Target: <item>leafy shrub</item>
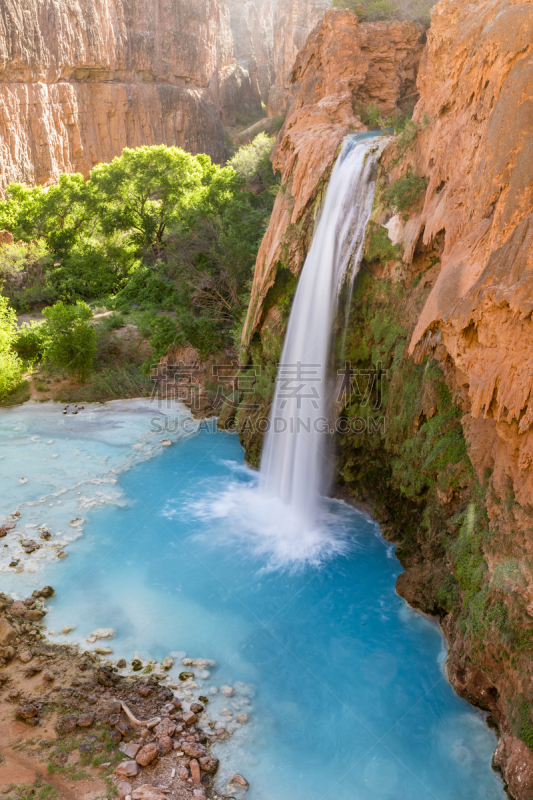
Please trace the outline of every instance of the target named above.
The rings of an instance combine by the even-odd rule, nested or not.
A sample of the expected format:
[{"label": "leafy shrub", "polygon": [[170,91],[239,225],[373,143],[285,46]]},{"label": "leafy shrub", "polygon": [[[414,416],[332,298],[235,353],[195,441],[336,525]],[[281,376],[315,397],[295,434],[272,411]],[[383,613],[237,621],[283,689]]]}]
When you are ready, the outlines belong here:
[{"label": "leafy shrub", "polygon": [[5,294],[9,297],[12,306],[21,310],[25,310],[34,303],[43,302],[48,302],[56,297],[48,281],[48,272],[53,265],[53,258],[43,240],[26,243],[20,242],[0,245],[0,283]]},{"label": "leafy shrub", "polygon": [[270,158],[275,144],[275,137],[270,137],[264,132],[257,135],[250,144],[241,146],[235,155],[228,161],[228,165],[232,168],[249,183],[259,180],[265,186],[272,182],[273,174]]},{"label": "leafy shrub", "polygon": [[383,263],[393,260],[401,258],[400,252],[400,246],[392,244],[387,231],[383,226],[371,223],[368,230],[365,257],[368,262],[379,261]]},{"label": "leafy shrub", "polygon": [[426,178],[420,175],[414,174],[409,169],[406,174],[395,181],[384,193],[384,199],[394,208],[396,212],[404,212],[409,210],[417,203],[421,196],[426,191],[427,183]]},{"label": "leafy shrub", "polygon": [[6,297],[0,296],[0,396],[15,391],[21,384],[23,380],[23,365],[14,349],[17,336],[17,324],[15,311],[8,306],[8,301]]},{"label": "leafy shrub", "polygon": [[51,281],[58,296],[65,300],[76,298],[90,299],[112,295],[121,289],[127,281],[129,269],[133,264],[117,263],[111,258],[107,247],[103,244],[93,240],[85,240],[77,243],[62,261],[61,265],[52,272]]},{"label": "leafy shrub", "polygon": [[39,361],[43,357],[45,345],[45,328],[42,322],[32,321],[29,323],[23,323],[14,344],[15,349],[22,360],[30,362]]},{"label": "leafy shrub", "polygon": [[163,306],[168,302],[174,300],[175,292],[171,283],[162,279],[150,268],[143,266],[135,270],[122,290],[115,297],[114,304],[117,309],[124,309],[132,305],[141,306]]},{"label": "leafy shrub", "polygon": [[161,316],[155,318],[152,322],[150,328],[151,331],[150,342],[153,358],[158,362],[168,351],[172,345],[179,344],[184,344],[186,340],[185,334],[174,320],[168,317]]},{"label": "leafy shrub", "polygon": [[55,305],[45,309],[42,314],[46,318],[44,336],[45,336],[44,357],[55,367],[66,370],[70,377],[81,380],[85,379],[92,370],[96,353],[96,332],[94,326],[90,324],[93,314],[89,307],[79,300],[75,305],[64,305],[62,301],[58,301]]}]

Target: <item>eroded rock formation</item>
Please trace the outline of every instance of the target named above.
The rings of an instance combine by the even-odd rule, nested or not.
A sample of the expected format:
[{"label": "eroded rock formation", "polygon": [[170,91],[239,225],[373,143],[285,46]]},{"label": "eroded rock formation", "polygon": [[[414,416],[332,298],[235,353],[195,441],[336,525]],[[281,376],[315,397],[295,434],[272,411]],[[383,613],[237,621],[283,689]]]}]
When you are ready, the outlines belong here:
[{"label": "eroded rock formation", "polygon": [[439,4],[428,39],[428,47],[419,78],[421,97],[414,118],[420,123],[424,118],[430,123],[419,135],[411,160],[415,169],[428,176],[429,184],[421,214],[409,222],[406,245],[408,261],[420,234],[426,244],[440,231],[446,231],[441,273],[422,312],[412,339],[411,351],[428,331],[440,330],[443,345],[456,367],[457,381],[469,399],[468,437],[476,446],[472,458],[479,475],[487,468],[493,469],[496,489],[502,494],[506,482],[511,479],[518,503],[527,507],[533,499],[533,331],[531,316],[533,308],[533,165],[529,132],[533,127],[533,33],[533,2],[479,2],[474,9],[457,0],[448,0]]},{"label": "eroded rock formation", "polygon": [[141,0],[132,4],[123,0],[59,0],[0,0],[0,119],[1,185],[13,180],[45,184],[55,179],[60,172],[80,171],[86,176],[94,164],[112,159],[126,146],[160,143],[178,145],[192,152],[206,152],[219,162],[225,155],[224,125],[234,121],[237,110],[248,113],[258,107],[247,72],[235,59],[228,4],[223,0],[170,0]]},{"label": "eroded rock formation", "polygon": [[270,90],[268,108],[269,116],[283,116],[287,113],[291,98],[291,72],[297,56],[305,46],[308,36],[322,19],[325,13],[331,6],[330,0],[277,0],[274,22],[273,71],[275,82]]},{"label": "eroded rock formation", "polygon": [[273,62],[274,32],[273,27],[275,0],[228,0],[231,17],[231,25],[235,41],[235,54],[238,59],[250,76],[255,91],[262,102],[267,103],[270,89],[273,79]]}]

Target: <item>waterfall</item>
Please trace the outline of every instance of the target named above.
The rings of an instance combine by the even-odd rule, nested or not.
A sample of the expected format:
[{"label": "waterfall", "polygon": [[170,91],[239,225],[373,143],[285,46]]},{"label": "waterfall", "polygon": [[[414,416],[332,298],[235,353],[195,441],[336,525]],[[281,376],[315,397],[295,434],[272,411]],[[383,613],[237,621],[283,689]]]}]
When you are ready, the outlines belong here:
[{"label": "waterfall", "polygon": [[311,247],[301,274],[291,313],[277,378],[276,388],[261,465],[260,488],[268,495],[279,499],[308,526],[313,526],[316,521],[319,499],[327,490],[329,421],[331,403],[328,374],[333,330],[336,320],[339,294],[351,266],[350,288],[362,257],[365,231],[371,212],[375,187],[376,155],[371,152],[374,135],[363,134],[350,137],[345,141],[331,176]]}]

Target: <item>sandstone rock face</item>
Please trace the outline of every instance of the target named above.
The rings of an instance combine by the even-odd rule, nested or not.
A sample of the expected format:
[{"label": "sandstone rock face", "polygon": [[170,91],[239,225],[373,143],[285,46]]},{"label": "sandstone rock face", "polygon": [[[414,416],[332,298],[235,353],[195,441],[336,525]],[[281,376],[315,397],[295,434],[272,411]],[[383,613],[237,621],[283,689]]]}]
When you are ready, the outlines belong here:
[{"label": "sandstone rock face", "polygon": [[234,45],[227,0],[140,0],[134,3],[118,0],[0,0],[0,121],[1,185],[13,180],[47,185],[61,172],[79,171],[86,175],[95,163],[110,160],[126,146],[160,143],[180,146],[192,152],[206,151],[217,161],[224,159],[225,139],[222,125],[233,121],[237,110],[252,112],[258,103],[246,72],[233,56]]},{"label": "sandstone rock face", "polygon": [[[446,356],[454,365],[456,383],[463,397],[465,435],[470,446],[469,454],[480,479],[488,468],[492,471],[492,485],[500,499],[512,491],[521,508],[516,508],[517,527],[525,532],[530,524],[524,511],[533,496],[533,289],[533,162],[529,135],[533,125],[531,86],[533,82],[533,2],[514,0],[483,1],[474,6],[455,0],[441,0],[433,12],[427,50],[418,80],[421,96],[414,119],[427,122],[411,158],[414,167],[430,179],[422,212],[411,225],[406,250],[408,260],[419,235],[427,244],[442,230],[446,235],[440,275],[423,309],[411,343],[411,352],[423,351],[432,333],[437,331]],[[533,575],[529,572],[528,587],[524,589],[531,614],[533,610]],[[502,512],[494,502],[488,510],[494,521]]]},{"label": "sandstone rock face", "polygon": [[273,70],[275,82],[270,91],[268,109],[269,116],[282,116],[287,113],[291,97],[291,72],[298,54],[305,46],[308,36],[322,19],[325,13],[331,6],[330,0],[278,0],[275,13],[274,26]]},{"label": "sandstone rock face", "polygon": [[271,84],[273,83],[274,13],[275,0],[228,0],[230,12],[231,26],[235,43],[235,55],[250,77],[252,85],[258,99],[258,110],[261,109],[260,100],[267,104]]},{"label": "sandstone rock face", "polygon": [[[294,94],[286,122],[280,133],[272,161],[275,170],[280,171],[286,191],[278,194],[269,226],[258,254],[250,304],[243,332],[243,346],[247,345],[253,333],[260,326],[263,315],[262,302],[275,279],[277,266],[283,252],[291,270],[297,275],[301,268],[305,253],[292,236],[296,225],[301,226],[328,175],[341,142],[349,131],[367,130],[354,110],[358,104],[376,103],[386,112],[392,111],[405,95],[412,93],[423,48],[421,33],[414,23],[404,22],[360,24],[352,11],[331,10],[309,37],[291,72],[291,84]],[[312,226],[311,220],[303,225]]]}]

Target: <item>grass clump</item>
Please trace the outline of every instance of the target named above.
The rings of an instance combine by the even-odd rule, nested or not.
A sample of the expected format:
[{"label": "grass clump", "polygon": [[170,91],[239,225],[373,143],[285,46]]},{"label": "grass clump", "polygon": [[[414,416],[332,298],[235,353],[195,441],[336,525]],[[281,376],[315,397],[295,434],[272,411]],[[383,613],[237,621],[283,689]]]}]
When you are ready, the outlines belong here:
[{"label": "grass clump", "polygon": [[378,21],[409,20],[418,21],[426,26],[430,25],[430,10],[434,4],[434,0],[334,0],[332,6],[336,8],[353,10],[360,20],[370,22]]},{"label": "grass clump", "polygon": [[401,260],[401,249],[399,245],[393,245],[389,237],[387,229],[380,225],[371,222],[368,227],[365,251],[365,257],[369,262],[380,261],[383,263],[394,260]]},{"label": "grass clump", "polygon": [[384,198],[397,213],[407,212],[419,201],[427,186],[427,180],[423,176],[413,173],[409,169],[406,174],[397,179],[389,188],[384,191]]}]

